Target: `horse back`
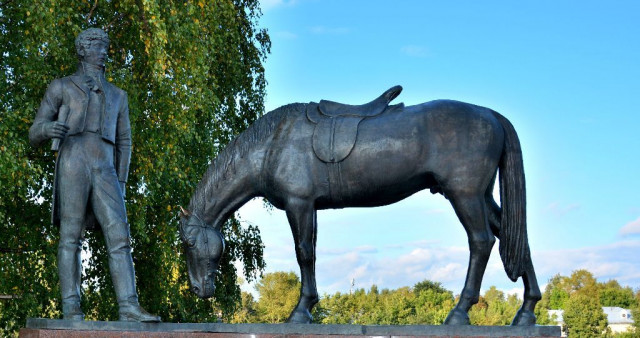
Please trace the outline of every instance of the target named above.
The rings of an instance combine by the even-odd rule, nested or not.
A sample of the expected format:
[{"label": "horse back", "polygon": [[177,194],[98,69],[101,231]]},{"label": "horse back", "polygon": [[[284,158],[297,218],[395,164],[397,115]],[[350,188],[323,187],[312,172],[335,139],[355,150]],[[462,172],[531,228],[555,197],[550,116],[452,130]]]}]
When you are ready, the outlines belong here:
[{"label": "horse back", "polygon": [[341,163],[332,168],[339,166],[339,174],[340,182],[332,190],[342,189],[346,205],[365,206],[384,205],[396,202],[418,191],[436,186],[456,188],[455,184],[484,191],[495,174],[503,148],[504,134],[501,126],[490,109],[457,101],[439,100],[424,103],[363,120],[359,126],[356,144],[350,155]]}]

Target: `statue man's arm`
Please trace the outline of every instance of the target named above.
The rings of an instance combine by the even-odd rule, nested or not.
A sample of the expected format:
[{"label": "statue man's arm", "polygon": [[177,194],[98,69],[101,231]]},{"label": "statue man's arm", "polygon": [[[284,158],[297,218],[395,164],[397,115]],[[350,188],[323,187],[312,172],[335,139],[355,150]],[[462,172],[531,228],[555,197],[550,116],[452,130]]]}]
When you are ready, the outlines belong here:
[{"label": "statue man's arm", "polygon": [[58,113],[62,102],[62,82],[60,79],[56,79],[49,85],[36,115],[34,122],[29,131],[29,136],[30,144],[35,147],[41,146],[43,142],[53,137],[63,138],[69,128],[63,123],[57,122]]},{"label": "statue man's arm", "polygon": [[115,166],[118,178],[122,187],[127,180],[131,155],[131,130],[129,116],[128,100],[126,92],[122,92],[122,100],[117,122],[115,142],[116,150]]}]

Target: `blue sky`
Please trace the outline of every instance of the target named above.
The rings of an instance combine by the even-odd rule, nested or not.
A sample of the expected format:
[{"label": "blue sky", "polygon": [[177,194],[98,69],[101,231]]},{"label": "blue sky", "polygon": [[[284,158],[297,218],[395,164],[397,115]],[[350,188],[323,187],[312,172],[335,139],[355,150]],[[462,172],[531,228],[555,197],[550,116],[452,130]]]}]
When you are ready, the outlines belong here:
[{"label": "blue sky", "polygon": [[[540,285],[557,273],[567,275],[576,269],[589,268],[602,282],[613,278],[636,289],[640,286],[640,180],[637,175],[640,171],[640,2],[628,1],[542,1],[530,2],[496,1],[264,0],[261,26],[269,30],[273,47],[266,63],[267,89],[266,106],[267,112],[287,103],[317,101],[324,99],[356,104],[368,102],[395,84],[403,85],[405,91],[395,100],[410,105],[437,99],[455,99],[493,108],[512,121],[521,138],[527,181],[529,239]],[[352,278],[358,288],[369,288],[373,283],[384,289],[410,286],[424,279],[439,281],[458,294],[463,286],[468,257],[467,237],[446,199],[423,191],[399,203],[381,208],[329,210],[318,213],[318,243],[317,276],[320,293],[347,292]],[[267,271],[297,271],[291,234],[283,211],[265,211],[260,201],[252,201],[239,211],[242,219],[260,226],[265,248]],[[483,290],[494,284],[505,291],[519,291],[523,284],[508,281],[495,249],[486,272]]]}]

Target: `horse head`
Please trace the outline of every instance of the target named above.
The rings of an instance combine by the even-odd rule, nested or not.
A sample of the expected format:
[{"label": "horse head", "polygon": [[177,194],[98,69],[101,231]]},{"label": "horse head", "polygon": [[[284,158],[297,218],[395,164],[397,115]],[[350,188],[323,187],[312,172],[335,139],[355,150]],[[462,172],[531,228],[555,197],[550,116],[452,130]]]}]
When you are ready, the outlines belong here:
[{"label": "horse head", "polygon": [[219,262],[224,250],[224,239],[219,229],[207,225],[202,219],[181,207],[180,223],[179,228],[180,238],[183,244],[185,250],[187,261],[188,273],[192,291],[200,298],[209,298],[214,295],[215,287],[215,277],[219,266]]}]

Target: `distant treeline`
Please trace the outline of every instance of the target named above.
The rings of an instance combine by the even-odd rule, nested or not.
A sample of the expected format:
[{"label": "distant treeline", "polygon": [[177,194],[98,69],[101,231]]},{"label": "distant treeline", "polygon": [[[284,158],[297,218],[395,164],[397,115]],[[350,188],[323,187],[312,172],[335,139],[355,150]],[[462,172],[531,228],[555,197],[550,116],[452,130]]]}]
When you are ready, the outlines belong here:
[{"label": "distant treeline", "polygon": [[[332,324],[430,324],[435,325],[442,324],[448,313],[456,303],[458,296],[437,282],[426,280],[416,284],[412,287],[403,287],[396,289],[379,289],[375,284],[367,290],[359,288],[349,293],[324,294],[313,313],[315,323]],[[569,276],[555,275],[548,283],[542,298],[535,310],[539,325],[555,325],[555,318],[549,318],[548,309],[561,309],[565,311],[564,319],[568,330],[575,336],[600,336],[604,331],[608,336],[606,317],[602,311],[603,306],[621,307],[634,310],[634,318],[640,317],[638,309],[640,302],[640,290],[635,291],[629,287],[623,287],[615,280],[599,283],[590,272],[585,270],[576,270]],[[294,272],[276,272],[265,274],[256,286],[259,297],[256,301],[251,293],[242,292],[242,306],[230,321],[236,323],[280,323],[285,321],[298,300],[300,281]],[[523,301],[515,294],[507,295],[492,285],[480,298],[479,302],[468,312],[472,325],[509,325]]]}]

